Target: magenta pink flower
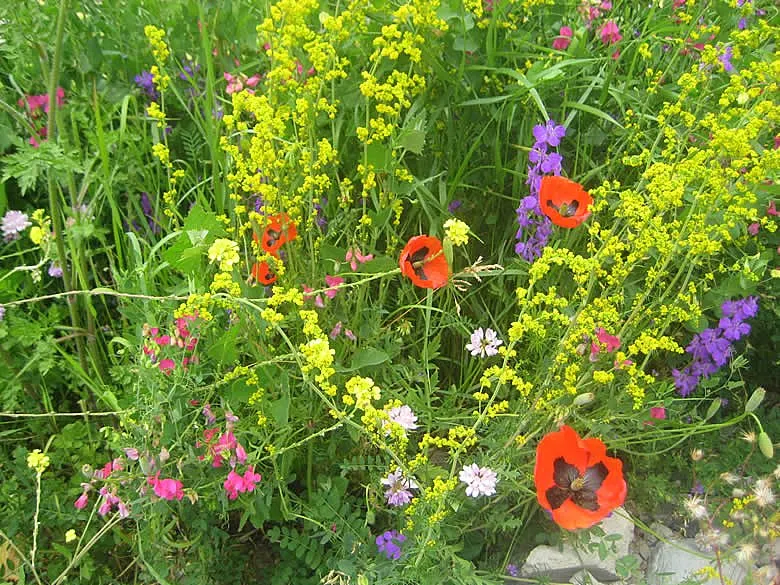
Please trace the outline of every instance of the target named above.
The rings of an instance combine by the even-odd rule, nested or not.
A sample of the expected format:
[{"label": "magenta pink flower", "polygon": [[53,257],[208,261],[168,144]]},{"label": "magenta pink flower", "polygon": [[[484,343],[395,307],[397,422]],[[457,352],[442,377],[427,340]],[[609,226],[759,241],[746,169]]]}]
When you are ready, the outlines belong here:
[{"label": "magenta pink flower", "polygon": [[261,475],[254,472],[254,466],[249,466],[243,477],[233,470],[229,474],[223,485],[227,493],[229,499],[233,500],[237,498],[239,493],[250,492],[254,491],[257,482],[261,481]]},{"label": "magenta pink flower", "polygon": [[606,346],[606,351],[611,353],[620,347],[620,341],[619,337],[609,334],[605,329],[598,327],[600,328],[596,328],[596,334],[598,341]]},{"label": "magenta pink flower", "polygon": [[147,482],[151,485],[156,495],[162,499],[171,500],[180,500],[184,497],[183,489],[183,485],[181,481],[169,478],[167,479],[159,479],[159,472],[153,477],[147,478]]},{"label": "magenta pink flower", "polygon": [[599,31],[600,38],[604,44],[612,44],[620,41],[622,38],[619,31],[618,25],[612,20],[609,20],[603,24]]},{"label": "magenta pink flower", "polygon": [[563,50],[567,49],[571,42],[571,38],[573,37],[573,32],[571,28],[567,26],[560,27],[559,35],[554,39],[552,44],[552,48],[556,50]]},{"label": "magenta pink flower", "polygon": [[74,503],[74,507],[79,510],[83,509],[87,506],[88,502],[88,494],[85,490]]},{"label": "magenta pink flower", "polygon": [[664,407],[651,407],[650,412],[650,417],[654,419],[662,420],[666,419],[666,411]]},{"label": "magenta pink flower", "polygon": [[175,361],[169,358],[167,358],[160,361],[158,367],[164,374],[169,375],[172,373],[175,368]]},{"label": "magenta pink flower", "polygon": [[747,229],[747,230],[749,234],[754,236],[758,234],[760,228],[760,224],[756,222],[751,224],[750,224]]}]

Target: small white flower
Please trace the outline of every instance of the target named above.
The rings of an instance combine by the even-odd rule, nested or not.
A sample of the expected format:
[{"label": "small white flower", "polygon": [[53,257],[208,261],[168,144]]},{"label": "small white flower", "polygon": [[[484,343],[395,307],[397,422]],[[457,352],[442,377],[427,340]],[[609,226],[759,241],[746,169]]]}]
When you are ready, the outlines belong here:
[{"label": "small white flower", "polygon": [[725,472],[720,475],[720,477],[722,480],[730,485],[734,485],[741,479],[736,475],[730,472]]},{"label": "small white flower", "polygon": [[775,502],[775,496],[771,488],[771,484],[766,481],[756,482],[756,483],[752,490],[755,497],[755,500],[759,507],[764,507],[773,505]]},{"label": "small white flower", "polygon": [[467,484],[466,491],[466,495],[475,498],[481,495],[489,496],[496,493],[497,476],[496,472],[486,467],[481,468],[475,463],[470,465],[464,466],[459,475],[459,479],[463,482]]},{"label": "small white flower", "polygon": [[480,327],[473,332],[470,339],[470,343],[466,345],[466,349],[471,352],[471,356],[478,356],[483,358],[487,356],[495,356],[498,352],[498,347],[504,342],[498,338],[496,332],[489,328],[484,330]]},{"label": "small white flower", "polygon": [[[388,412],[388,417],[390,421],[397,424],[407,431],[411,431],[415,430],[419,427],[416,423],[417,417],[409,406],[403,405],[392,408]],[[389,434],[389,429],[387,429],[385,434]]]},{"label": "small white flower", "polygon": [[707,519],[707,509],[702,503],[702,499],[696,495],[687,497],[684,504],[687,511],[690,516],[695,519]]},{"label": "small white flower", "polygon": [[28,216],[23,212],[15,210],[8,210],[0,223],[0,229],[5,240],[10,241],[17,239],[24,230],[32,225],[28,220]]},{"label": "small white flower", "polygon": [[747,563],[753,560],[753,558],[757,555],[758,551],[758,547],[753,543],[743,543],[739,548],[736,554],[737,560],[743,563]]}]

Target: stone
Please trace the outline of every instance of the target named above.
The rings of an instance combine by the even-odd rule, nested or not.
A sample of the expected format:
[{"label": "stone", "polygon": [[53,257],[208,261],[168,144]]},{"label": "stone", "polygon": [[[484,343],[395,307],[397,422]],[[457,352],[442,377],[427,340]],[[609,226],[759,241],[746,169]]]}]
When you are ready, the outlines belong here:
[{"label": "stone", "polygon": [[544,577],[553,581],[564,582],[569,580],[577,573],[586,570],[598,581],[615,581],[620,579],[616,572],[616,560],[629,554],[629,550],[634,534],[634,527],[630,518],[623,508],[618,508],[607,518],[598,524],[605,533],[605,537],[618,534],[620,538],[613,541],[604,541],[607,546],[607,554],[604,560],[600,558],[597,545],[593,550],[575,550],[572,545],[565,543],[562,548],[540,545],[532,550],[521,570],[521,575],[525,577]]},{"label": "stone", "polygon": [[576,585],[602,585],[599,581],[594,578],[587,570],[582,570],[577,573],[570,579],[569,583]]},{"label": "stone", "polygon": [[[647,574],[647,585],[676,585],[688,579],[700,582],[704,585],[721,585],[721,581],[717,576],[703,581],[699,572],[706,567],[717,567],[714,555],[710,553],[702,553],[697,547],[694,539],[678,539],[667,542],[663,542],[658,545],[653,552]],[[741,585],[746,575],[746,570],[742,566],[732,563],[722,563],[723,575],[726,582],[735,585]]]}]

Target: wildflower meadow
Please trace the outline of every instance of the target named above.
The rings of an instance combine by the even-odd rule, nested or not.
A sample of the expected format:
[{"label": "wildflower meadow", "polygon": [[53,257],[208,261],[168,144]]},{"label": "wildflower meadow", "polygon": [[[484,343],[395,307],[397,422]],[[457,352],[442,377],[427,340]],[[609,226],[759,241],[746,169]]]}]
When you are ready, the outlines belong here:
[{"label": "wildflower meadow", "polygon": [[[692,575],[664,583],[778,584],[777,441],[780,436],[778,354],[780,112],[778,3],[767,0],[21,0],[0,5],[0,582],[10,584],[492,585],[570,580],[532,567],[535,550],[576,550],[610,563],[612,582],[659,585],[657,550],[690,542],[702,564]],[[609,527],[627,523],[631,542]]]}]

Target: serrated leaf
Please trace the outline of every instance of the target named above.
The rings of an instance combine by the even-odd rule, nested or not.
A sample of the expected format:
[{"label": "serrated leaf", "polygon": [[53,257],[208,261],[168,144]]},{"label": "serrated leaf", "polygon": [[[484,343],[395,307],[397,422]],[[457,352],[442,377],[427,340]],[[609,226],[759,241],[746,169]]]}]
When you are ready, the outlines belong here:
[{"label": "serrated leaf", "polygon": [[417,129],[409,129],[404,131],[399,138],[399,143],[401,147],[417,155],[422,154],[426,136],[424,131]]}]

